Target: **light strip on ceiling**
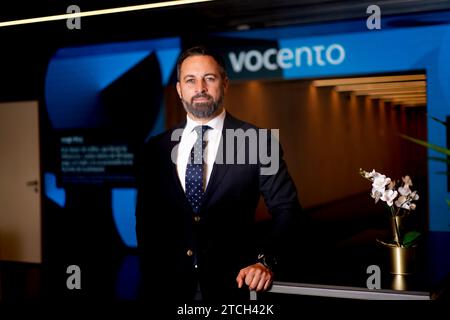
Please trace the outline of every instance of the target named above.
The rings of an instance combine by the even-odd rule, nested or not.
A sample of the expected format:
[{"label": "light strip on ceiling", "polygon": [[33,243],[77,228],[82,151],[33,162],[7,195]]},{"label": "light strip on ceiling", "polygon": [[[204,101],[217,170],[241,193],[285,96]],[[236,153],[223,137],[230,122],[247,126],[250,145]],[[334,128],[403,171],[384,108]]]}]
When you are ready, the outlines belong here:
[{"label": "light strip on ceiling", "polygon": [[393,99],[394,102],[405,102],[403,103],[412,102],[424,102],[425,104],[426,100],[427,99],[422,99],[418,98],[420,99]]},{"label": "light strip on ceiling", "polygon": [[426,97],[426,93],[424,92],[417,92],[413,91],[413,92],[404,91],[400,91],[398,92],[390,92],[392,93],[387,92],[379,94],[369,93],[368,95],[371,97],[378,96],[376,97],[385,96],[417,96]]},{"label": "light strip on ceiling", "polygon": [[425,99],[387,99],[383,101],[387,101],[395,103],[425,103],[428,101]]},{"label": "light strip on ceiling", "polygon": [[401,82],[383,83],[365,84],[343,85],[335,86],[335,90],[339,92],[348,91],[356,91],[380,89],[388,89],[407,88],[418,87],[416,88],[426,87],[426,81],[411,81],[409,82]]},{"label": "light strip on ceiling", "polygon": [[0,22],[0,27],[19,25],[51,21],[62,20],[92,16],[128,12],[133,11],[153,9],[167,7],[183,5],[199,3],[204,2],[215,1],[213,0],[177,0],[173,1],[161,2],[155,3],[129,6],[106,9],[95,10],[83,12],[62,14],[42,17],[23,19],[10,21]]},{"label": "light strip on ceiling", "polygon": [[370,94],[367,96],[371,99],[383,99],[402,98],[426,98],[426,94],[424,93],[411,93],[403,94],[405,93],[402,93],[398,94],[387,94],[389,95],[384,94],[380,94],[374,95],[375,94]]},{"label": "light strip on ceiling", "polygon": [[401,93],[426,93],[426,89],[424,88],[399,88],[395,89],[377,89],[362,91],[356,91],[351,93],[355,95],[357,96],[368,95],[394,94]]},{"label": "light strip on ceiling", "polygon": [[352,78],[348,78],[316,80],[312,81],[312,85],[316,87],[331,86],[346,85],[357,84],[380,83],[394,82],[407,81],[411,81],[426,80],[426,75],[422,74],[417,75],[408,75],[390,76],[370,77]]}]

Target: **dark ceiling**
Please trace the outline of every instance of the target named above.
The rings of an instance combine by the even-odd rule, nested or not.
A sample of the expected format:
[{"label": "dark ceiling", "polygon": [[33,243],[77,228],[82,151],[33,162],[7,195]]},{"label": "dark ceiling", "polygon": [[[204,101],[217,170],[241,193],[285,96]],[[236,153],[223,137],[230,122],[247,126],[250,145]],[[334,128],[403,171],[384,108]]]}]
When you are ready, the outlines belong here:
[{"label": "dark ceiling", "polygon": [[[146,37],[159,37],[185,35],[199,35],[212,32],[234,30],[242,28],[256,28],[305,24],[352,19],[367,19],[366,9],[369,5],[376,4],[380,7],[382,16],[444,10],[450,10],[450,0],[392,0],[386,1],[342,0],[216,0],[197,4],[151,10],[138,11],[82,18],[82,29],[76,31],[67,29],[65,21],[58,21],[3,28],[0,28],[0,35],[31,36],[41,38],[40,42],[49,40],[63,43],[72,42],[91,42],[132,39]],[[159,1],[131,0],[38,0],[26,2],[9,0],[0,2],[0,20],[3,21],[66,13],[67,6],[77,4],[82,11],[87,11],[155,2]]]}]

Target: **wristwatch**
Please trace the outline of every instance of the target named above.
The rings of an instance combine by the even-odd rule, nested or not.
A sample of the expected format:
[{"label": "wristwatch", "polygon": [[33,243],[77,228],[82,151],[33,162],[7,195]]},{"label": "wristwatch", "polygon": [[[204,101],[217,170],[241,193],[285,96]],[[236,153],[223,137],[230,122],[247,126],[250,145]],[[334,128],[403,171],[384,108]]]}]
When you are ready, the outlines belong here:
[{"label": "wristwatch", "polygon": [[264,255],[266,254],[260,253],[257,258],[257,261],[262,264],[267,268],[271,270],[273,270],[274,267],[277,263],[275,258]]}]

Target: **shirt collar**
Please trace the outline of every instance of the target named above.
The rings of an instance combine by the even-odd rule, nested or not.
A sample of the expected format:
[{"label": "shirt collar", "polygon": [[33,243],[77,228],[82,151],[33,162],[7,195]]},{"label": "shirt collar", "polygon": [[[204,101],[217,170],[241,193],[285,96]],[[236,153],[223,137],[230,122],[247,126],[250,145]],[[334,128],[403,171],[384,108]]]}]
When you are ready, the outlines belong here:
[{"label": "shirt collar", "polygon": [[[203,125],[209,125],[212,129],[222,131],[223,126],[226,113],[225,108],[224,108],[221,113],[211,120]],[[187,132],[191,132],[196,126],[202,125],[203,124],[197,122],[193,120],[187,115],[186,114],[187,120],[185,129]]]}]

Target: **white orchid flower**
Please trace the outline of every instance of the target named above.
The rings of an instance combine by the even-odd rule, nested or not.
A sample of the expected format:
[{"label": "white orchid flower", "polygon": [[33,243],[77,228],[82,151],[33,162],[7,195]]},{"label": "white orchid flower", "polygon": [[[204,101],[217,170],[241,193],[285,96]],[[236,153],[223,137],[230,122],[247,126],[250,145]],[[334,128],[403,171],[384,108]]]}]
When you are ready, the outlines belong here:
[{"label": "white orchid flower", "polygon": [[407,202],[403,203],[401,207],[402,208],[408,210],[410,210],[411,204],[408,200]]},{"label": "white orchid flower", "polygon": [[402,206],[406,201],[407,203],[407,199],[406,196],[402,195],[395,201],[395,205],[398,207],[402,207]]},{"label": "white orchid flower", "polygon": [[383,193],[379,191],[376,191],[372,192],[371,196],[374,200],[375,198],[375,203],[377,203],[383,194]]},{"label": "white orchid flower", "polygon": [[[417,207],[416,206],[412,201],[420,199],[419,198],[418,194],[417,196],[417,191],[411,192],[409,188],[409,185],[405,185],[405,187],[403,188],[399,188],[399,191],[401,195],[395,202],[395,205],[400,208],[408,210],[413,210]],[[404,192],[406,188],[410,192]]]},{"label": "white orchid flower", "polygon": [[393,190],[394,190],[396,183],[395,181],[391,181],[388,186],[388,189]]},{"label": "white orchid flower", "polygon": [[368,173],[370,172],[364,171],[364,174],[365,178],[370,179],[370,178],[374,178],[376,176],[381,175],[373,169],[372,172]]},{"label": "white orchid flower", "polygon": [[419,194],[418,196],[417,191],[412,192],[409,196],[409,198],[412,200],[418,200],[419,198]]},{"label": "white orchid flower", "polygon": [[412,193],[411,192],[411,191],[408,184],[404,184],[404,186],[398,188],[398,192],[403,196],[407,196]]},{"label": "white orchid flower", "polygon": [[407,197],[402,195],[402,196],[399,197],[395,203],[396,206],[407,210],[410,210],[411,206],[411,202],[409,201]]},{"label": "white orchid flower", "polygon": [[403,176],[402,178],[404,185],[413,186],[413,184],[411,179],[407,174],[404,178]]},{"label": "white orchid flower", "polygon": [[373,190],[372,188],[372,193],[375,191],[379,191],[383,193],[386,185],[390,184],[391,180],[390,178],[386,178],[386,176],[384,175],[375,176],[372,184]]},{"label": "white orchid flower", "polygon": [[386,202],[389,205],[387,206],[392,206],[393,204],[393,200],[397,197],[398,193],[397,191],[389,190],[388,190],[384,192],[381,198],[381,200]]},{"label": "white orchid flower", "polygon": [[[418,200],[419,196],[416,191],[412,191],[410,187],[414,184],[409,176],[402,177],[403,182],[392,180],[384,175],[375,171],[374,169],[370,172],[360,169],[359,171],[360,175],[372,182],[371,196],[375,201],[376,204],[380,199],[385,202],[390,208],[392,214],[396,216],[402,215],[412,210],[416,210],[416,204],[412,201]],[[394,209],[394,203],[397,208]]]}]

